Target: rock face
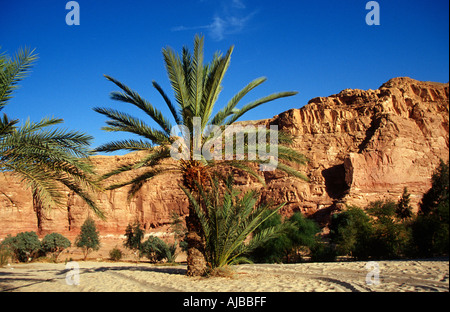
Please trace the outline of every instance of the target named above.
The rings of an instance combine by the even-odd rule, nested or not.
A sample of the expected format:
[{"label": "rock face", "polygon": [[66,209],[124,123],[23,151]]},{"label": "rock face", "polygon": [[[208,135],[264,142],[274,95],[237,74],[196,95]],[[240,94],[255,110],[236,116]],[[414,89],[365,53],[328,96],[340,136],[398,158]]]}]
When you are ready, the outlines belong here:
[{"label": "rock face", "polygon": [[[411,201],[415,209],[423,194],[431,187],[430,178],[440,159],[449,160],[449,84],[417,81],[409,78],[393,78],[376,90],[356,90],[346,89],[332,96],[314,98],[304,107],[283,112],[271,119],[258,121],[257,124],[274,125],[294,136],[293,147],[310,158],[308,165],[300,168],[310,179],[309,183],[298,180],[278,171],[263,173],[266,183],[266,187],[237,172],[236,181],[242,188],[256,188],[261,190],[261,200],[272,200],[279,203],[288,202],[282,212],[287,215],[295,211],[300,211],[324,223],[333,211],[341,209],[345,204],[363,207],[372,201],[383,199],[397,200],[406,186],[411,196]],[[152,180],[144,186],[133,199],[127,200],[127,188],[103,192],[97,195],[97,202],[107,215],[107,221],[95,220],[102,234],[123,234],[127,224],[139,219],[147,230],[161,228],[171,223],[171,214],[187,215],[188,201],[178,186],[182,177],[174,173],[167,173]],[[37,231],[37,221],[33,207],[31,193],[23,188],[8,172],[0,175],[0,237],[24,231]],[[67,208],[46,211],[42,224],[42,233],[58,232],[70,237],[78,234],[81,225],[89,214],[93,215],[79,197],[67,192]],[[122,156],[96,156],[92,158],[100,174],[138,158],[137,153]]]},{"label": "rock face", "polygon": [[310,161],[306,171],[312,182],[308,184],[295,182],[288,178],[271,181],[272,196],[282,196],[291,203],[286,209],[298,209],[307,214],[318,214],[329,213],[330,209],[339,208],[342,203],[363,207],[372,201],[383,199],[397,200],[406,186],[411,194],[411,202],[416,207],[422,196],[431,187],[430,178],[440,159],[449,160],[449,84],[421,82],[408,78],[393,78],[376,90],[343,90],[338,94],[327,97],[314,98],[303,108],[290,110],[274,117],[271,123],[279,125],[279,129],[293,134],[296,138],[294,147],[308,156]]}]

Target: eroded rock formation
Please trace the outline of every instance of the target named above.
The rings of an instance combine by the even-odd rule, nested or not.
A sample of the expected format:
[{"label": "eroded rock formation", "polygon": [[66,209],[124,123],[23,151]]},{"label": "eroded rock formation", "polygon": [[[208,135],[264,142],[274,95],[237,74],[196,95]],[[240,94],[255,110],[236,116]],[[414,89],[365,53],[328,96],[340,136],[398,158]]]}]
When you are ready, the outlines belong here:
[{"label": "eroded rock formation", "polygon": [[[344,204],[357,205],[363,207],[372,201],[382,199],[398,200],[405,186],[410,193],[413,206],[417,208],[418,202],[431,185],[430,178],[440,159],[448,160],[449,153],[449,84],[417,81],[409,78],[393,78],[376,90],[356,90],[346,89],[335,95],[315,98],[302,108],[289,110],[269,119],[256,122],[265,125],[273,124],[295,137],[293,147],[307,156],[310,160],[307,166],[300,168],[310,179],[309,184],[277,171],[263,173],[266,183],[266,187],[241,174],[237,174],[236,181],[243,188],[256,188],[261,190],[261,199],[288,203],[282,210],[287,215],[297,210],[324,222],[333,210],[342,209]],[[127,224],[137,219],[148,229],[161,227],[170,223],[172,211],[184,216],[187,212],[188,202],[178,185],[182,179],[179,175],[172,173],[157,177],[143,187],[132,200],[127,200],[127,188],[99,193],[96,200],[108,217],[107,221],[95,220],[102,234],[123,234]],[[9,173],[3,173],[0,177],[0,237],[24,231],[37,231],[36,213],[33,209],[31,193],[23,188]],[[70,236],[76,235],[81,225],[89,214],[93,215],[79,197],[67,192],[67,208],[46,211],[42,224],[42,233],[57,232]],[[140,157],[134,153],[123,156],[96,156],[92,158],[100,174]]]}]

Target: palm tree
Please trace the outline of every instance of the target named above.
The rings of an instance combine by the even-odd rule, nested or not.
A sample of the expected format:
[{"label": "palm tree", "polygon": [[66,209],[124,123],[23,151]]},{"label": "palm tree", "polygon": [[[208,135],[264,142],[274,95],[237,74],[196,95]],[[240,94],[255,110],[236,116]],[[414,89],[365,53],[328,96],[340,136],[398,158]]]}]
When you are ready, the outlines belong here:
[{"label": "palm tree", "polygon": [[[267,164],[268,160],[258,156],[254,159],[247,158],[242,161],[235,159],[222,160],[206,159],[202,154],[200,158],[194,157],[195,146],[203,146],[212,139],[211,126],[224,128],[231,125],[247,112],[265,103],[281,98],[295,95],[298,92],[285,92],[275,93],[251,102],[238,109],[237,105],[249,92],[267,80],[263,77],[253,80],[240,91],[220,110],[214,116],[212,113],[222,89],[222,81],[229,66],[233,47],[230,48],[224,56],[216,52],[210,64],[204,64],[203,46],[204,38],[197,35],[194,40],[194,50],[193,54],[184,46],[181,57],[170,48],[166,48],[162,51],[170,83],[174,93],[176,104],[171,101],[159,84],[153,81],[153,85],[163,99],[170,111],[179,131],[172,131],[172,122],[149,102],[127,86],[112,77],[105,75],[106,78],[120,88],[123,92],[111,92],[111,99],[131,104],[139,108],[158,125],[160,129],[152,128],[143,120],[113,109],[95,107],[95,111],[108,117],[107,125],[101,129],[111,132],[126,132],[136,135],[142,139],[130,139],[110,142],[97,147],[96,152],[112,152],[120,150],[135,151],[145,151],[139,161],[121,166],[104,175],[103,179],[128,171],[143,168],[148,169],[131,180],[108,186],[108,190],[130,185],[129,195],[130,198],[149,180],[160,174],[173,171],[181,172],[183,178],[182,185],[192,193],[199,192],[195,185],[203,185],[208,181],[211,168],[221,166],[230,166],[247,172],[264,184],[264,179],[251,168],[250,163]],[[189,208],[189,215],[186,219],[188,231],[187,239],[188,245],[188,275],[203,275],[206,267],[204,240],[199,221],[191,204]],[[285,146],[278,145],[278,158],[299,164],[304,164],[306,160],[303,155]],[[180,137],[188,148],[187,157],[180,157],[175,164],[162,163],[163,160],[171,157],[171,149],[179,143]],[[279,162],[277,168],[299,178],[307,180],[305,176],[293,168]],[[279,133],[278,140],[281,144],[290,142],[290,138]],[[193,133],[200,134],[199,142],[194,142]],[[247,142],[244,149],[248,151],[252,146]],[[263,147],[268,148],[268,140]]]},{"label": "palm tree", "polygon": [[[97,215],[103,218],[103,214],[89,195],[89,191],[98,188],[93,177],[94,172],[93,167],[86,158],[93,153],[88,149],[92,137],[83,133],[58,129],[53,127],[63,122],[63,119],[51,118],[44,118],[38,122],[26,121],[18,127],[18,120],[11,119],[4,113],[0,121],[0,171],[9,172],[18,177],[25,187],[32,191],[34,208],[36,212],[38,227],[38,231],[42,231],[42,220],[44,210],[54,207],[63,207],[63,191],[65,187],[79,195]],[[17,85],[29,72],[37,57],[33,50],[24,49],[18,51],[13,59],[4,53],[0,54],[0,111],[4,108],[12,97],[13,91],[17,89]]]}]

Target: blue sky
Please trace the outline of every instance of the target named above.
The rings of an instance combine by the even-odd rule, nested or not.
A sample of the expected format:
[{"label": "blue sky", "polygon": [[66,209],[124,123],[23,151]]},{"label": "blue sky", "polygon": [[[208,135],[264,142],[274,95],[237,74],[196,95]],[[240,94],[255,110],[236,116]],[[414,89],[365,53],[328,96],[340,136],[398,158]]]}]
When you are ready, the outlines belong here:
[{"label": "blue sky", "polygon": [[270,1],[266,0],[167,0],[163,1],[147,0],[79,0],[80,12],[80,25],[68,26],[65,21],[67,12],[65,0],[0,0],[0,47],[11,55],[19,48],[27,46],[35,49],[40,56],[31,75],[21,83],[21,87],[3,111],[11,118],[39,120],[47,115],[65,119],[64,128],[80,130],[94,136],[93,147],[112,140],[126,138],[130,135],[110,134],[99,129],[104,125],[105,117],[93,111],[93,107],[111,107],[136,115],[140,113],[129,105],[110,100],[109,93],[118,89],[102,75],[109,74],[138,92],[151,103],[165,112],[165,105],[157,92],[150,84],[155,79],[165,90],[167,94],[172,95],[163,63],[161,51],[163,47],[170,46],[179,52],[184,45],[192,47],[194,34],[199,33],[205,34],[205,54],[208,61],[216,50],[224,52],[232,45],[236,45],[218,104],[219,108],[251,80],[263,75],[269,80],[250,93],[241,105],[260,97],[279,91],[299,91],[298,95],[266,104],[243,116],[243,120],[269,118],[289,109],[303,107],[312,97],[333,95],[346,88],[375,89],[392,77],[407,76],[418,80],[449,82],[449,2],[445,0],[380,0],[380,25],[368,26],[365,21],[367,1],[351,0],[317,0],[313,1],[291,0]]}]

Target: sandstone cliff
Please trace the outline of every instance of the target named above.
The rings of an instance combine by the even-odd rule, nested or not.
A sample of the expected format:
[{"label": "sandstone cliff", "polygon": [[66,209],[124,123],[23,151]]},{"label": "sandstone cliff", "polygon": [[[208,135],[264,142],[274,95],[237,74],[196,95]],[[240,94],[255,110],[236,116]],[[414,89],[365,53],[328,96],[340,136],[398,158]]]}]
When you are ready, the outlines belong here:
[{"label": "sandstone cliff", "polygon": [[[414,208],[431,185],[430,178],[440,159],[448,160],[449,153],[449,84],[417,81],[409,78],[393,78],[376,90],[356,90],[346,89],[335,95],[315,98],[302,108],[289,110],[267,120],[257,121],[261,124],[275,124],[282,130],[295,135],[294,148],[306,155],[310,160],[307,166],[300,168],[311,179],[310,184],[297,180],[279,172],[264,172],[266,187],[243,175],[237,174],[236,181],[243,188],[256,188],[261,190],[261,199],[287,203],[283,211],[287,215],[297,210],[325,222],[332,211],[342,208],[344,203],[363,207],[371,201],[382,199],[398,199],[405,186],[409,190]],[[108,217],[107,221],[95,220],[102,234],[123,234],[127,224],[137,219],[149,230],[162,228],[169,223],[172,211],[184,216],[187,212],[188,203],[183,192],[179,189],[180,175],[168,174],[156,178],[144,186],[134,199],[128,202],[126,188],[98,194],[97,201]],[[0,175],[0,238],[23,231],[37,231],[37,224],[31,194],[6,172]],[[78,196],[67,193],[67,207],[46,212],[42,225],[42,234],[55,231],[71,237],[77,234],[81,225],[90,212]],[[136,158],[136,153],[123,156],[96,156],[91,159],[97,167],[100,174]]]}]

